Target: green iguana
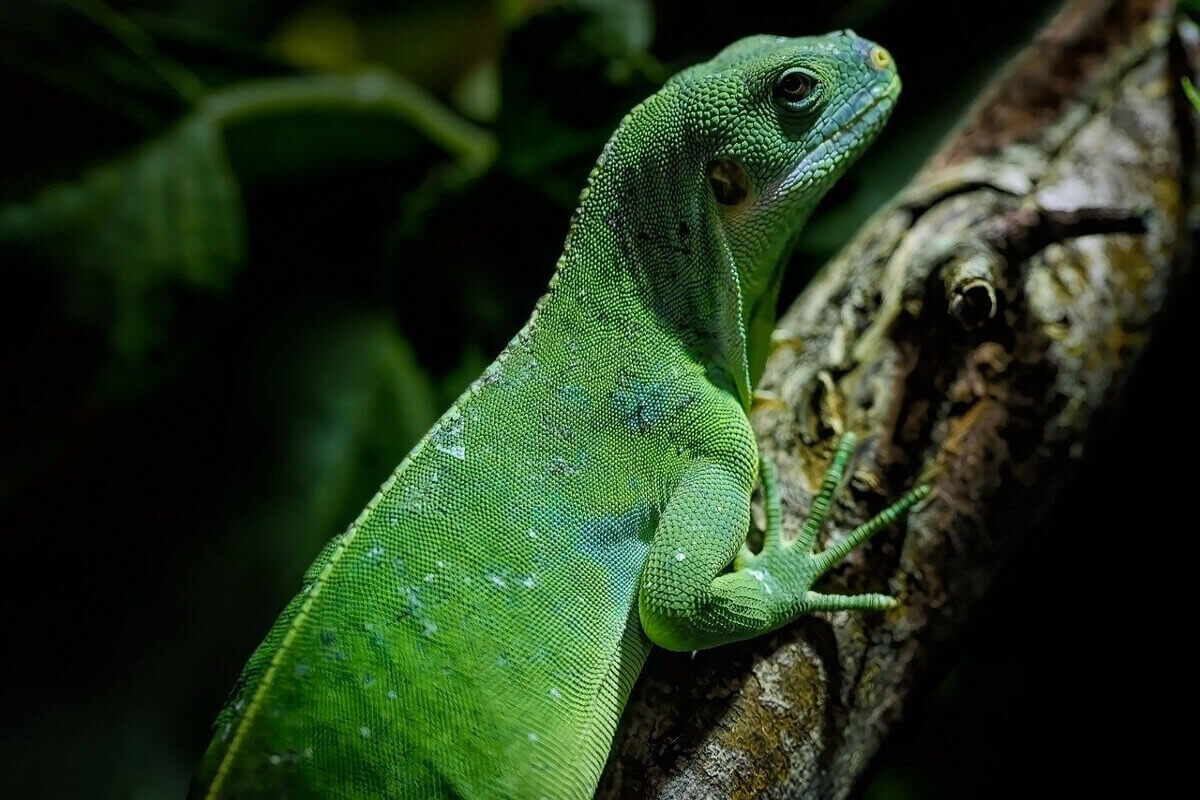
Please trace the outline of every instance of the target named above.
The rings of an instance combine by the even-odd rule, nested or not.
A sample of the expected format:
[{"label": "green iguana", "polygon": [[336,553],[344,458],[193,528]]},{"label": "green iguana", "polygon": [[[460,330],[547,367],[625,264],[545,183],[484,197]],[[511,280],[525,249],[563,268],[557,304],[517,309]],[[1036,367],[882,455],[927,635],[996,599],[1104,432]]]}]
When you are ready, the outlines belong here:
[{"label": "green iguana", "polygon": [[[895,601],[883,595],[826,595],[810,589],[823,573],[926,494],[922,486],[820,554],[812,547],[853,447],[852,435],[842,440],[801,535],[784,542],[773,472],[760,458],[746,413],[768,350],[782,274],[796,235],[823,193],[878,134],[894,106],[901,84],[887,51],[847,31],[812,38],[751,37],[735,43],[708,62],[682,71],[627,115],[604,148],[581,196],[554,277],[527,324],[406,457],[357,519],[320,554],[296,595],[247,665],[202,764],[193,798],[583,798],[595,792],[622,710],[652,644],[684,652],[758,636],[814,610],[886,608]],[[761,479],[768,521],[760,553],[746,547],[752,492]]]}]

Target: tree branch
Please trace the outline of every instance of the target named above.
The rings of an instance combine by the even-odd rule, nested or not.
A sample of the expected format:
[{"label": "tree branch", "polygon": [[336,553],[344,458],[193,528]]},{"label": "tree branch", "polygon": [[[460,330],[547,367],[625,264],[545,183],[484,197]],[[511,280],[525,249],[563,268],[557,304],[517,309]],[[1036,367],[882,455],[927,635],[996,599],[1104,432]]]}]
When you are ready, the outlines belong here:
[{"label": "tree branch", "polygon": [[1122,381],[1152,334],[1171,287],[1191,256],[1197,122],[1177,88],[1199,48],[1192,27],[1176,25],[1171,0],[1073,0],[1005,71],[914,181],[831,262],[784,316],[753,418],[763,451],[778,467],[787,533],[797,532],[840,432],[853,429],[865,440],[823,546],[842,535],[920,479],[933,483],[934,495],[906,521],[855,553],[823,588],[835,592],[890,591],[902,604],[884,615],[827,614],[806,618],[774,635],[690,657],[656,652],[638,684],[600,796],[841,798],[849,793],[916,689],[928,683],[939,654],[959,637],[970,612],[1083,455],[1090,426],[1117,401]]}]

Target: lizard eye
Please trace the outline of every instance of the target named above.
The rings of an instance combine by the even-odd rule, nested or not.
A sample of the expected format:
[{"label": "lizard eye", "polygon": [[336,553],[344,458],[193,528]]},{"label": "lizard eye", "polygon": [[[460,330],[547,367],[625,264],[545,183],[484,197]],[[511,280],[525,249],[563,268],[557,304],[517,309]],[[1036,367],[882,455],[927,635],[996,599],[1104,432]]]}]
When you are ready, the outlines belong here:
[{"label": "lizard eye", "polygon": [[808,97],[817,86],[817,81],[814,77],[799,69],[791,69],[786,71],[777,79],[774,89],[774,95],[777,100],[789,105],[793,105],[802,101]]}]

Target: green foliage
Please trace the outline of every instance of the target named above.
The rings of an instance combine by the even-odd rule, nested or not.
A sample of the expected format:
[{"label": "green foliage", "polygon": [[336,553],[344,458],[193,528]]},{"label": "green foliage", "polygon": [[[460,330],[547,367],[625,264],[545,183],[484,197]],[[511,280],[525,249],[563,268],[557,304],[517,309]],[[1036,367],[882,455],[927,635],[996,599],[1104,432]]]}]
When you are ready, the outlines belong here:
[{"label": "green foliage", "polygon": [[0,208],[0,246],[21,252],[19,257],[58,271],[68,281],[71,311],[106,328],[112,353],[120,360],[136,360],[163,337],[171,316],[170,291],[178,287],[207,292],[225,291],[246,257],[245,224],[238,183],[231,169],[220,131],[201,115],[185,119],[126,156],[90,169],[77,182],[47,187],[27,202]]},{"label": "green foliage", "polygon": [[[363,164],[418,161],[426,142],[455,160],[464,175],[474,174],[489,163],[494,147],[489,136],[456,117],[421,90],[399,77],[375,71],[352,76],[311,76],[246,83],[206,96],[190,114],[129,154],[89,169],[74,183],[52,185],[25,202],[0,208],[0,247],[8,247],[21,260],[55,270],[66,279],[72,299],[70,310],[106,329],[113,356],[121,366],[140,367],[151,348],[168,346],[173,297],[180,292],[226,293],[247,258],[246,220],[240,192],[243,181],[252,183]],[[225,145],[232,141],[233,163]]]},{"label": "green foliage", "polygon": [[576,0],[555,5],[535,16],[527,8],[520,25],[509,34],[500,66],[500,111],[496,126],[501,143],[500,157],[506,169],[540,187],[562,206],[573,206],[581,187],[578,176],[586,173],[601,146],[628,108],[654,90],[667,74],[647,50],[653,34],[653,12],[644,0]]},{"label": "green foliage", "polygon": [[1200,111],[1200,95],[1195,86],[1189,78],[1185,76],[1181,80],[1182,89],[1195,110]]},{"label": "green foliage", "polygon": [[231,452],[229,469],[257,472],[261,476],[233,507],[243,509],[231,527],[232,536],[255,540],[283,576],[276,588],[281,604],[294,592],[300,576],[322,545],[354,519],[370,496],[362,490],[382,483],[403,455],[433,423],[439,410],[433,388],[391,320],[377,313],[363,312],[322,317],[319,313],[306,311],[286,315],[274,324],[248,359],[233,435],[235,441],[258,440],[265,448],[246,464],[246,453]]}]

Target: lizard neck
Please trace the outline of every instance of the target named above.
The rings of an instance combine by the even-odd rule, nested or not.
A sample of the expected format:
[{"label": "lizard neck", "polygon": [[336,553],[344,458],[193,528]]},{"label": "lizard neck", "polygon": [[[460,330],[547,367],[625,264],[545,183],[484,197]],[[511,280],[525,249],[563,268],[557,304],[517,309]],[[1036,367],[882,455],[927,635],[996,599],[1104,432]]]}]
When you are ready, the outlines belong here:
[{"label": "lizard neck", "polygon": [[581,308],[601,306],[605,313],[626,313],[683,345],[705,369],[713,382],[734,394],[748,408],[751,390],[746,331],[746,317],[736,262],[716,212],[707,180],[704,153],[684,138],[675,96],[661,92],[633,110],[609,140],[581,196],[553,282],[554,292],[577,293],[581,290],[597,295]]}]

